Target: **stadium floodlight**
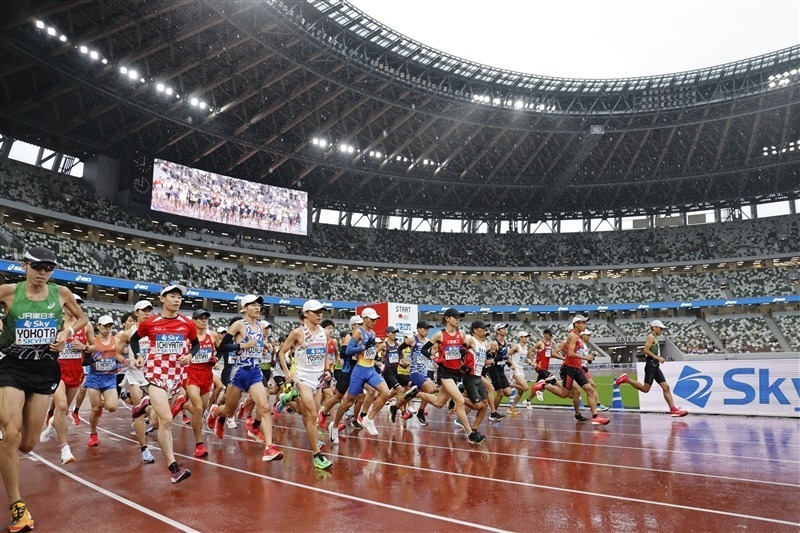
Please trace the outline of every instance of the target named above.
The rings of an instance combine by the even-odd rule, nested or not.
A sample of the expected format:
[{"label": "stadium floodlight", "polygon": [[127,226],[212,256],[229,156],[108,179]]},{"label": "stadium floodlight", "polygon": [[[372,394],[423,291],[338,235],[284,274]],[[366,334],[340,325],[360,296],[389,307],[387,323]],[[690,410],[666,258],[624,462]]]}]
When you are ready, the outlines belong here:
[{"label": "stadium floodlight", "polygon": [[39,29],[43,29],[45,28],[45,24],[40,20],[36,20],[35,23],[36,27]]},{"label": "stadium floodlight", "polygon": [[60,41],[63,42],[67,42],[67,38],[66,36],[62,34],[59,38]]},{"label": "stadium floodlight", "polygon": [[138,76],[138,72],[134,70],[129,70],[128,72],[128,76],[131,80],[135,80]]},{"label": "stadium floodlight", "polygon": [[82,45],[79,47],[79,51],[83,54],[87,54],[88,52],[88,47],[84,45]]},{"label": "stadium floodlight", "polygon": [[346,152],[347,150],[347,145],[343,143],[339,145],[339,150],[342,152]]},{"label": "stadium floodlight", "polygon": [[120,68],[120,72],[123,74],[127,74],[128,70],[125,66],[121,66]]},{"label": "stadium floodlight", "polygon": [[196,107],[199,103],[199,101],[196,97],[192,97],[190,100],[190,103],[191,105]]},{"label": "stadium floodlight", "polygon": [[328,144],[326,140],[324,139],[320,139],[319,143],[320,147],[325,148]]},{"label": "stadium floodlight", "polygon": [[96,60],[99,58],[99,54],[95,51],[91,51],[89,54],[89,56],[92,60]]},{"label": "stadium floodlight", "polygon": [[377,151],[375,153],[375,157],[377,158],[381,158],[382,156],[381,152]]},{"label": "stadium floodlight", "polygon": [[317,138],[313,138],[312,140],[312,144],[316,146],[320,145],[319,144],[319,139]]},{"label": "stadium floodlight", "polygon": [[170,87],[166,87],[165,89],[165,93],[170,96],[173,94],[173,89]]},{"label": "stadium floodlight", "polygon": [[514,104],[514,107],[517,109],[521,109],[523,106],[524,105],[522,101],[521,100],[517,100]]},{"label": "stadium floodlight", "polygon": [[369,154],[372,157],[374,157],[375,152],[374,151],[370,151]]},{"label": "stadium floodlight", "polygon": [[48,35],[53,36],[54,36],[57,34],[56,30],[52,27],[48,27],[47,30]]},{"label": "stadium floodlight", "polygon": [[109,61],[105,58],[104,57],[101,61],[102,64],[106,65],[108,62]]},{"label": "stadium floodlight", "polygon": [[141,77],[139,81],[142,83],[145,83],[146,79],[145,81],[145,78]]},{"label": "stadium floodlight", "polygon": [[200,109],[205,109],[206,107],[206,103],[204,101],[200,101],[199,104],[198,103]]},{"label": "stadium floodlight", "polygon": [[156,88],[157,91],[159,92],[163,92],[165,91],[165,87],[163,83],[157,83]]},{"label": "stadium floodlight", "polygon": [[348,146],[348,153],[354,153],[355,149],[353,146]]}]

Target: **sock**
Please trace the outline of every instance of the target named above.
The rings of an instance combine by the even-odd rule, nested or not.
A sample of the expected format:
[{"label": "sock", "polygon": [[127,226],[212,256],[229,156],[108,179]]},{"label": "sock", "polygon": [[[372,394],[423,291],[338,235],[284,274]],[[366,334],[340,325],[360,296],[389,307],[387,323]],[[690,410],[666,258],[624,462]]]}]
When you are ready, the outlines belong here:
[{"label": "sock", "polygon": [[146,446],[141,446],[141,451],[142,453],[147,450],[147,446],[145,445]]},{"label": "sock", "polygon": [[228,417],[221,416],[217,418],[217,423],[222,424],[223,424],[226,422],[226,418]]},{"label": "sock", "polygon": [[197,442],[196,445],[196,447],[201,445],[203,444],[202,440],[201,442]]},{"label": "sock", "polygon": [[317,452],[319,453],[315,454],[315,457],[319,457],[319,458],[323,457],[323,454],[321,452]]},{"label": "sock", "polygon": [[360,412],[359,415],[361,418],[365,418],[367,415],[368,414],[364,412]]},{"label": "sock", "polygon": [[48,415],[52,416],[54,413],[54,409],[48,409]]},{"label": "sock", "polygon": [[77,414],[79,412],[79,408],[76,406],[73,410],[73,412]]},{"label": "sock", "polygon": [[592,414],[592,418],[595,418],[599,415],[596,413],[594,414]]},{"label": "sock", "polygon": [[170,472],[175,473],[179,471],[181,469],[180,468],[177,462],[172,462],[168,467],[170,471]]},{"label": "sock", "polygon": [[252,427],[253,429],[257,429],[260,427],[261,421],[259,420],[254,420],[253,425],[252,423]]}]

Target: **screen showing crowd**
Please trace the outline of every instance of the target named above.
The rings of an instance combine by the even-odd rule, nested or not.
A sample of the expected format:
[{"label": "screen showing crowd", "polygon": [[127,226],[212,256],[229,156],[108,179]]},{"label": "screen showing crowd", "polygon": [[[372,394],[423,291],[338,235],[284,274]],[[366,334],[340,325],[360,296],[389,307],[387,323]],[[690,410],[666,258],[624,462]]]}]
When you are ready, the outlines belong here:
[{"label": "screen showing crowd", "polygon": [[224,224],[292,234],[307,235],[308,227],[308,196],[306,192],[282,188],[251,182],[188,167],[160,159],[155,159],[153,173],[153,190],[150,209],[166,213]]}]

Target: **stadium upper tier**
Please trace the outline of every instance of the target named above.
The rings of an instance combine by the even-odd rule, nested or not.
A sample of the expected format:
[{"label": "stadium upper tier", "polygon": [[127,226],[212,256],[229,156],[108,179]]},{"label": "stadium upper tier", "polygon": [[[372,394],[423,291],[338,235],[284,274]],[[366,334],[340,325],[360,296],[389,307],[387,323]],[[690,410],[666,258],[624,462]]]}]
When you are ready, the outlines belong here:
[{"label": "stadium upper tier", "polygon": [[662,213],[688,207],[738,207],[743,202],[795,198],[800,184],[800,131],[798,127],[800,46],[722,66],[667,76],[626,80],[567,80],[507,72],[444,55],[393,32],[339,0],[148,2],[108,1],[58,4],[5,3],[5,30],[0,34],[1,92],[0,132],[82,157],[109,156],[120,162],[121,185],[133,189],[135,161],[154,157],[243,179],[307,191],[315,207],[382,215],[533,221],[588,216]]}]

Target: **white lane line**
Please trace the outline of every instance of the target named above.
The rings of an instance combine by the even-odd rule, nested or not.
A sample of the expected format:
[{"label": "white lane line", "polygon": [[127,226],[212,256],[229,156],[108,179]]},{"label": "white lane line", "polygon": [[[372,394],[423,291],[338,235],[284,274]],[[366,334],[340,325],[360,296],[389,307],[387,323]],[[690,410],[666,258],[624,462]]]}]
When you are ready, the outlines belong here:
[{"label": "white lane line", "polygon": [[86,480],[52,463],[31,451],[31,455],[54,470],[94,490],[142,513],[156,519],[177,529],[189,533],[200,533],[200,532],[182,523],[176,521],[153,510],[128,500]]}]

